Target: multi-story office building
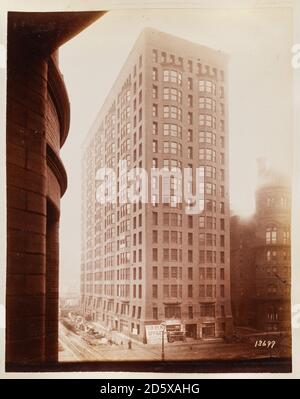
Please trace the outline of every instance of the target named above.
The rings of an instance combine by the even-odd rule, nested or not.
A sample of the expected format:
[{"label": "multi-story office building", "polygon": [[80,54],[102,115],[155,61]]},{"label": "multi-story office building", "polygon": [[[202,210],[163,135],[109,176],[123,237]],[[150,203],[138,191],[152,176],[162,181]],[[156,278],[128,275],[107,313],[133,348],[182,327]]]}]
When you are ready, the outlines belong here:
[{"label": "multi-story office building", "polygon": [[260,172],[260,184],[256,192],[256,213],[250,220],[244,221],[236,217],[232,217],[231,222],[231,287],[234,322],[237,326],[247,326],[263,331],[290,331],[291,319],[290,293],[291,289],[291,256],[290,230],[291,216],[290,210],[291,204],[291,195],[289,181],[279,174],[261,167]]},{"label": "multi-story office building", "polygon": [[[83,151],[82,230],[81,301],[85,314],[102,324],[105,328],[118,331],[141,340],[146,340],[146,326],[158,325],[162,322],[181,326],[190,337],[201,338],[221,337],[230,333],[232,323],[230,299],[230,253],[229,230],[227,96],[227,56],[218,51],[148,28],[140,35],[98,115],[85,141]],[[193,170],[194,182],[188,186],[195,192],[196,184],[196,168],[199,168],[200,212],[189,214],[186,202],[177,203],[179,192],[185,183],[179,175],[170,177],[170,201],[164,204],[161,193],[157,193],[161,180],[150,175],[153,168],[166,169],[173,172],[174,168]],[[148,174],[148,202],[125,203],[124,196],[128,182],[119,161],[125,161],[128,169],[143,168]],[[110,167],[116,174],[116,203],[100,204],[96,199],[100,182],[95,179],[100,167]]]}]

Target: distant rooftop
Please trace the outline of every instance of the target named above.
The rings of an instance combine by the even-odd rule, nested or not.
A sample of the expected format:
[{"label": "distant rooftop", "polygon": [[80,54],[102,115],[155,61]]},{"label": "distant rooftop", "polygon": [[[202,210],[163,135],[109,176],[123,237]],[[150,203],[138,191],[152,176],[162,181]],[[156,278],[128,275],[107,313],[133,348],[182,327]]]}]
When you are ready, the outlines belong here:
[{"label": "distant rooftop", "polygon": [[186,53],[185,56],[195,57],[199,51],[199,61],[205,61],[206,57],[209,58],[210,61],[217,62],[221,60],[223,62],[229,59],[229,55],[221,50],[212,48],[193,41],[188,40],[169,33],[158,30],[151,27],[146,27],[140,34],[137,42],[141,37],[145,36],[149,41],[153,40],[153,42],[163,44],[167,41],[169,46],[178,48],[182,44],[182,50]]},{"label": "distant rooftop", "polygon": [[291,179],[289,176],[285,175],[279,171],[267,167],[266,160],[263,158],[259,158],[257,161],[259,182],[258,189],[263,187],[270,186],[284,186],[289,187],[291,184]]},{"label": "distant rooftop", "polygon": [[181,58],[188,58],[196,62],[202,63],[204,65],[209,64],[226,71],[229,59],[229,55],[222,51],[205,46],[200,44],[150,27],[145,27],[140,33],[137,39],[131,49],[124,63],[107,96],[82,143],[83,148],[87,144],[89,140],[98,128],[101,121],[105,113],[108,111],[112,104],[111,99],[111,93],[115,92],[120,89],[120,86],[128,74],[131,67],[132,60],[135,58],[137,49],[147,45],[152,44],[154,48],[171,53],[177,54],[180,53]]}]

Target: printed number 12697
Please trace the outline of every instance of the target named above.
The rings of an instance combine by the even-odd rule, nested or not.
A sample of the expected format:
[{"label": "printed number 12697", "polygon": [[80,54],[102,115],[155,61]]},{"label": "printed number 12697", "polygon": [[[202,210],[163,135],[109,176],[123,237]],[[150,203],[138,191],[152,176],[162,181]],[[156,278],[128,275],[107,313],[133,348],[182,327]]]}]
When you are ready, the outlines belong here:
[{"label": "printed number 12697", "polygon": [[271,349],[275,347],[276,341],[274,340],[257,340],[256,339],[254,347],[271,348]]}]

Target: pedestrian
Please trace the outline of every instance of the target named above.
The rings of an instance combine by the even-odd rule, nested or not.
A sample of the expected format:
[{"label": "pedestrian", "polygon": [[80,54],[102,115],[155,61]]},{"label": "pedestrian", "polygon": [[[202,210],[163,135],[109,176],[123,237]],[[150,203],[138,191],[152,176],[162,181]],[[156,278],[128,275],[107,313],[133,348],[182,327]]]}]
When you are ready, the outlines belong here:
[{"label": "pedestrian", "polygon": [[132,348],[132,342],[130,339],[128,342],[128,349],[131,350]]}]

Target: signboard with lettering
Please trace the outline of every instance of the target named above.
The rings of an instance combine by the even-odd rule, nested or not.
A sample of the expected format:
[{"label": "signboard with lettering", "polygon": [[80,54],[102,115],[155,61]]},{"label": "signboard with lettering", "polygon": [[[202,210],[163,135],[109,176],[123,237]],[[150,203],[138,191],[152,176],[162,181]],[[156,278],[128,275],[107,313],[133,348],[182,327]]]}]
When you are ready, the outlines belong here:
[{"label": "signboard with lettering", "polygon": [[[148,345],[149,344],[160,344],[162,340],[162,329],[161,325],[157,324],[159,325],[147,325],[145,326],[146,330],[146,335]],[[165,339],[167,339],[166,332],[165,333]]]}]

